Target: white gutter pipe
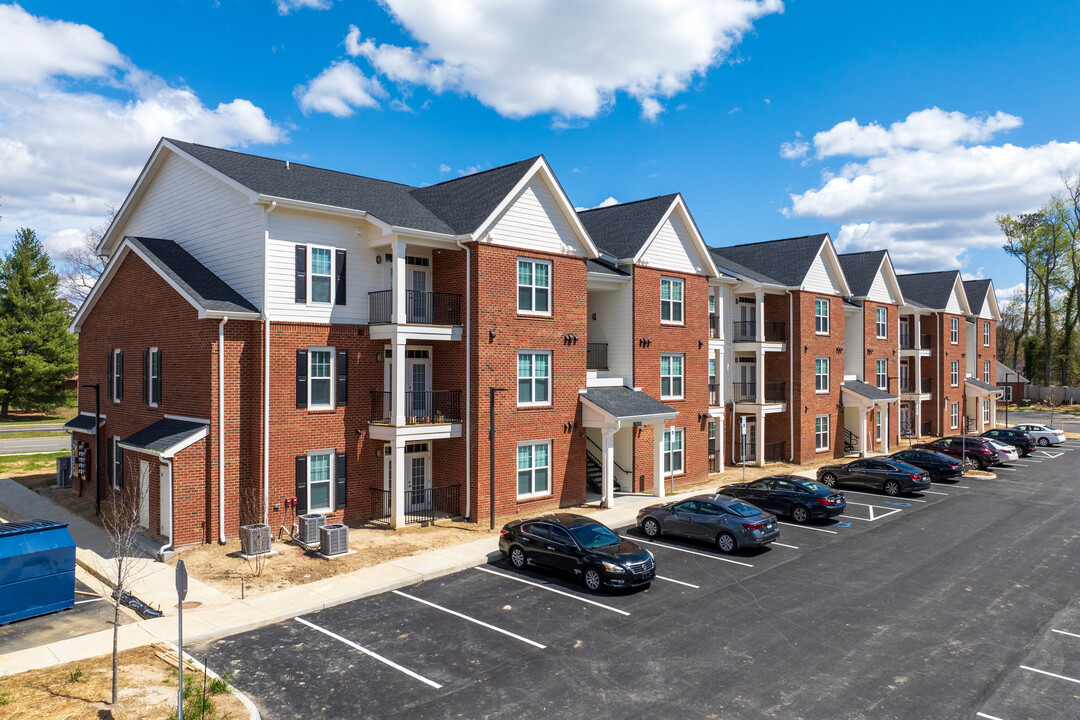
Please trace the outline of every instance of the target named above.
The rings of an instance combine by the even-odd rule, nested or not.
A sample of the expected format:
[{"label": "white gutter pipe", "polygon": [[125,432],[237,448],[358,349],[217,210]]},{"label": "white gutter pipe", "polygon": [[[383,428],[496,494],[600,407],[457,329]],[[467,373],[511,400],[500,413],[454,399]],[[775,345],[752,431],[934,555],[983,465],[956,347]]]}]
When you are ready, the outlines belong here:
[{"label": "white gutter pipe", "polygon": [[789,316],[788,333],[789,355],[789,426],[789,443],[790,451],[789,462],[794,462],[794,416],[795,410],[793,402],[794,395],[793,390],[794,359],[797,348],[792,347],[793,343],[793,292],[789,289]]},{"label": "white gutter pipe", "polygon": [[263,524],[269,524],[270,499],[269,494],[269,452],[270,388],[270,323],[267,310],[268,294],[268,263],[267,258],[270,235],[269,226],[269,215],[277,208],[277,202],[273,201],[264,209],[263,283],[262,324],[264,345],[263,350],[263,434],[262,457],[263,492]]},{"label": "white gutter pipe", "polygon": [[[464,431],[465,435],[466,467],[466,519],[471,519],[471,484],[472,480],[471,453],[471,249],[458,238],[455,243],[466,251],[466,302],[465,315],[466,319],[465,330],[466,354],[465,376],[466,386],[466,406]],[[492,457],[489,461],[493,461]]]},{"label": "white gutter pipe", "polygon": [[[159,461],[169,467],[170,489],[170,513],[168,526],[169,530],[168,535],[168,541],[158,549],[156,556],[161,560],[163,560],[165,552],[172,549],[174,542],[175,492],[175,481],[173,475],[172,461],[163,458]],[[159,470],[159,494],[160,492],[160,468]]]},{"label": "white gutter pipe", "polygon": [[218,372],[219,398],[218,424],[219,432],[219,544],[225,544],[225,429],[225,377],[224,373],[225,363],[224,327],[230,318],[224,316],[219,324],[218,339]]},{"label": "white gutter pipe", "polygon": [[942,333],[942,323],[941,312],[936,313],[937,337],[936,359],[939,365],[937,372],[937,385],[939,401],[936,403],[938,415],[938,430],[943,438],[946,434],[944,431],[942,401],[943,397],[942,386],[942,377],[944,370],[944,354],[941,347],[944,343]]}]

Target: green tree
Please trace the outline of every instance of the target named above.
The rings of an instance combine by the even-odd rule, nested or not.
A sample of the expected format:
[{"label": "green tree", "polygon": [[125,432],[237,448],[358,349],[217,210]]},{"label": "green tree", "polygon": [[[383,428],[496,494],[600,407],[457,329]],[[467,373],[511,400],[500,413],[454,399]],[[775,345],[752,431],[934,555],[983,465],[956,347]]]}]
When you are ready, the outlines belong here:
[{"label": "green tree", "polygon": [[21,227],[17,232],[15,241],[0,263],[0,418],[7,418],[11,407],[29,411],[51,410],[71,401],[71,392],[63,390],[63,383],[77,372],[77,339],[68,329],[69,318],[65,304],[58,296],[59,277],[47,253],[33,230]]}]

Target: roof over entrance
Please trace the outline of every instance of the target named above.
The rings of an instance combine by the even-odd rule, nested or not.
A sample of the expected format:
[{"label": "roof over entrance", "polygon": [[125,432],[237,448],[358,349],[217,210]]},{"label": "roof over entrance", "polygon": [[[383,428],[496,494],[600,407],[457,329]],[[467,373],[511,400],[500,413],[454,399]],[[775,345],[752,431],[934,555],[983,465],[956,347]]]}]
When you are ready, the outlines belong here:
[{"label": "roof over entrance", "polygon": [[[64,423],[64,430],[91,434],[95,434],[94,419],[94,414],[81,414]],[[101,415],[101,425],[105,420],[105,416]]]},{"label": "roof over entrance", "polygon": [[121,441],[120,446],[132,450],[149,452],[169,458],[208,435],[208,423],[167,417],[157,421]]},{"label": "roof over entrance", "polygon": [[583,402],[593,406],[604,414],[621,421],[674,419],[678,414],[676,410],[643,392],[623,386],[617,387],[591,387],[579,396]]},{"label": "roof over entrance", "polygon": [[975,390],[974,394],[980,396],[984,396],[992,394],[1000,394],[1004,391],[997,387],[972,377],[969,377],[964,380],[968,390]]},{"label": "roof over entrance", "polygon": [[846,380],[842,385],[842,390],[854,395],[858,397],[853,398],[858,404],[867,406],[874,405],[885,402],[893,402],[899,400],[896,396],[862,381],[852,380]]}]

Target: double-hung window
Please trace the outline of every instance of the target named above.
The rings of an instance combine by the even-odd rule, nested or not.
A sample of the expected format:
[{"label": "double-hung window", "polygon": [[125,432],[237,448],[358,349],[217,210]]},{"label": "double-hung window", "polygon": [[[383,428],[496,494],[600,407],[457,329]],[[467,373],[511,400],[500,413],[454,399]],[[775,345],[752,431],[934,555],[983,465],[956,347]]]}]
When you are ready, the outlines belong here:
[{"label": "double-hung window", "polygon": [[664,430],[664,470],[665,474],[679,474],[683,472],[683,449],[684,445],[683,440],[684,431],[680,428]]},{"label": "double-hung window", "polygon": [[333,408],[333,397],[332,366],[334,353],[332,348],[309,348],[308,409],[323,410]]},{"label": "double-hung window", "polygon": [[310,247],[310,301],[316,303],[330,303],[332,299],[333,271],[333,249],[324,247]]},{"label": "double-hung window", "polygon": [[678,324],[683,324],[684,286],[683,280],[671,278],[661,278],[661,323]]},{"label": "double-hung window", "polygon": [[954,317],[955,318],[950,318],[950,344],[958,344],[959,338],[959,319]]},{"label": "double-hung window", "polygon": [[161,353],[159,348],[150,348],[148,356],[148,369],[147,388],[148,398],[150,406],[155,407],[159,405],[161,401]]},{"label": "double-hung window", "polygon": [[827,299],[819,298],[815,300],[815,334],[829,334],[829,307],[830,301]]},{"label": "double-hung window", "polygon": [[984,361],[983,374],[983,382],[989,384],[990,382],[990,361]]},{"label": "double-hung window", "polygon": [[518,278],[517,282],[518,294],[518,312],[524,314],[532,314],[551,315],[551,301],[550,297],[551,283],[551,263],[546,261],[518,258]]},{"label": "double-hung window", "polygon": [[882,438],[882,411],[878,408],[875,412],[875,440],[880,442]]},{"label": "double-hung window", "polygon": [[952,403],[950,407],[950,426],[953,430],[959,426],[959,403]]},{"label": "double-hung window", "polygon": [[887,374],[888,370],[887,368],[888,362],[886,359],[878,359],[876,362],[876,385],[879,389],[888,390],[887,386],[888,378]]},{"label": "double-hung window", "polygon": [[677,399],[683,397],[683,366],[684,356],[680,354],[661,354],[661,399]]},{"label": "double-hung window", "polygon": [[990,346],[990,321],[984,321],[983,330],[983,344],[985,348]]},{"label": "double-hung window", "polygon": [[829,392],[829,358],[820,357],[815,359],[815,392]]},{"label": "double-hung window", "polygon": [[822,451],[829,450],[830,446],[830,434],[829,430],[830,418],[828,415],[819,415],[815,417],[815,447],[817,451]]},{"label": "double-hung window", "polygon": [[876,310],[876,337],[879,339],[885,339],[888,335],[887,331],[888,323],[887,309],[883,307],[878,307]]},{"label": "double-hung window", "polygon": [[984,425],[990,422],[990,403],[989,399],[983,399],[983,423]]},{"label": "double-hung window", "polygon": [[517,498],[523,498],[550,494],[550,441],[521,443],[517,447]]},{"label": "double-hung window", "polygon": [[112,400],[119,403],[123,398],[123,352],[117,348],[112,354],[112,365],[110,369],[112,377]]},{"label": "double-hung window", "polygon": [[950,368],[950,382],[951,386],[956,387],[958,386],[958,365],[960,364],[955,360],[951,361]]},{"label": "double-hung window", "polygon": [[517,405],[522,406],[538,406],[551,404],[551,393],[550,389],[551,375],[550,361],[551,357],[550,351],[518,351],[518,398]]},{"label": "double-hung window", "polygon": [[333,508],[331,501],[333,471],[333,454],[330,450],[308,453],[308,481],[307,485],[308,499],[307,509],[309,513],[327,512]]},{"label": "double-hung window", "polygon": [[122,489],[123,485],[123,450],[119,444],[121,439],[118,437],[112,437],[112,486],[116,489]]}]

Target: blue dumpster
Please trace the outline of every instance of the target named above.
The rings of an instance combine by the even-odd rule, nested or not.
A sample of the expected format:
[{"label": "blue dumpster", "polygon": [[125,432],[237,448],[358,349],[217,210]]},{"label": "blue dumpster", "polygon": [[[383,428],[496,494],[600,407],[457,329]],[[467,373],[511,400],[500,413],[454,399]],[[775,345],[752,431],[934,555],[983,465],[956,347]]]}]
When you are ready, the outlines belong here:
[{"label": "blue dumpster", "polygon": [[65,523],[46,520],[31,520],[0,524],[0,625],[72,607],[74,602],[75,564],[75,545]]}]

